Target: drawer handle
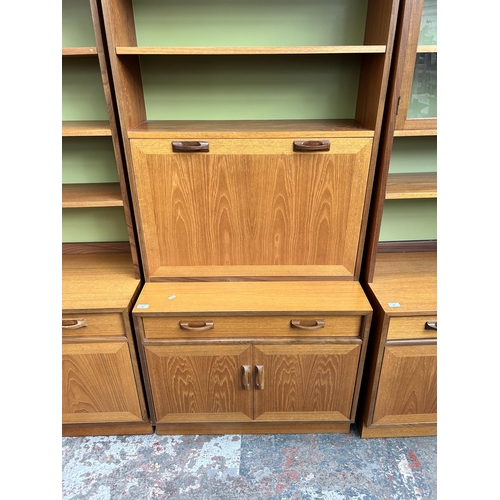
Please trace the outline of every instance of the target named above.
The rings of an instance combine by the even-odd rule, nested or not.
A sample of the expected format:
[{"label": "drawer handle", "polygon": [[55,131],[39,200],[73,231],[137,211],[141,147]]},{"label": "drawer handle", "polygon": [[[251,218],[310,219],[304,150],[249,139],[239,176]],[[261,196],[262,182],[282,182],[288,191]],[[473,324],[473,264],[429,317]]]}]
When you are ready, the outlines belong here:
[{"label": "drawer handle", "polygon": [[255,368],[256,375],[255,382],[256,389],[261,390],[265,389],[264,388],[264,369],[263,365],[256,365]]},{"label": "drawer handle", "polygon": [[330,151],[330,140],[309,140],[307,141],[294,141],[293,146],[293,150],[297,152],[305,152],[326,151]]},{"label": "drawer handle", "polygon": [[63,319],[62,322],[62,328],[65,329],[77,329],[82,328],[87,326],[86,319]]},{"label": "drawer handle", "polygon": [[425,324],[425,330],[432,330],[437,331],[437,321],[427,321]]},{"label": "drawer handle", "polygon": [[290,323],[291,327],[294,328],[311,331],[312,330],[316,330],[322,328],[324,328],[325,324],[325,320],[315,320],[316,324],[307,326],[301,324],[301,320],[291,320]]},{"label": "drawer handle", "polygon": [[173,152],[209,152],[209,141],[172,141],[172,148]]},{"label": "drawer handle", "polygon": [[201,332],[202,331],[206,331],[214,328],[214,321],[210,321],[198,322],[202,324],[198,325],[191,325],[190,322],[186,321],[180,321],[179,324],[180,328],[184,330]]},{"label": "drawer handle", "polygon": [[242,365],[242,380],[243,390],[250,390],[250,385],[251,367],[248,365]]}]

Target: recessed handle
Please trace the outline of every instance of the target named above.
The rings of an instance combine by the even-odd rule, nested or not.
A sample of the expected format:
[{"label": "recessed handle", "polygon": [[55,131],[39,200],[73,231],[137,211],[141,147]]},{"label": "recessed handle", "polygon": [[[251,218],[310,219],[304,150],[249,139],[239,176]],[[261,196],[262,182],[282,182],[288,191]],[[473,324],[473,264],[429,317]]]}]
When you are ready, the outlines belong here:
[{"label": "recessed handle", "polygon": [[63,319],[62,322],[62,328],[65,329],[77,329],[82,328],[87,326],[86,319]]},{"label": "recessed handle", "polygon": [[173,152],[209,152],[209,141],[172,141],[172,148]]},{"label": "recessed handle", "polygon": [[305,152],[326,151],[330,151],[330,140],[308,140],[306,141],[294,141],[293,146],[293,150],[297,152]]},{"label": "recessed handle", "polygon": [[427,321],[425,324],[425,330],[432,330],[437,331],[437,321]]},{"label": "recessed handle", "polygon": [[324,328],[325,324],[325,320],[316,320],[312,321],[313,325],[302,324],[302,320],[291,320],[290,323],[291,327],[294,328],[311,331],[312,330],[317,330],[321,328]]},{"label": "recessed handle", "polygon": [[255,385],[257,390],[263,390],[264,388],[264,366],[262,365],[256,365],[255,368]]},{"label": "recessed handle", "polygon": [[250,386],[251,368],[249,365],[242,365],[242,384],[243,390],[250,390]]},{"label": "recessed handle", "polygon": [[206,331],[214,328],[214,322],[212,321],[189,322],[187,321],[180,321],[179,324],[180,328],[184,330],[200,332],[202,331]]}]

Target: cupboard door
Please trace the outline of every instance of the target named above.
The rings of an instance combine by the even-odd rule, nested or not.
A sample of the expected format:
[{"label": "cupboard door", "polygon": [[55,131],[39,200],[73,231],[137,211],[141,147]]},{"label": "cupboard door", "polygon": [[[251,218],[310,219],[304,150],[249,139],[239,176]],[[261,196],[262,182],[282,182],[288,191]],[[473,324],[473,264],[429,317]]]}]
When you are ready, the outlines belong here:
[{"label": "cupboard door", "polygon": [[63,344],[62,349],[62,423],[81,423],[127,422],[142,421],[141,410],[128,344],[123,342],[111,343],[93,343]]},{"label": "cupboard door", "polygon": [[255,345],[254,358],[255,371],[254,412],[255,420],[266,421],[350,421],[361,346],[361,343],[328,345],[322,344],[298,345]]},{"label": "cupboard door", "polygon": [[[174,152],[171,140],[132,140],[134,178],[138,204],[139,223],[142,227],[147,266],[151,277],[171,276],[196,266],[197,272],[209,275],[242,274],[271,275],[279,271],[292,275],[305,273],[350,276],[354,274],[358,251],[372,142],[370,138],[333,138],[328,141],[330,151],[295,152],[293,139],[219,139],[207,140],[209,152]],[[304,270],[299,266],[317,266],[317,270]]]},{"label": "cupboard door", "polygon": [[379,425],[388,424],[437,423],[437,345],[414,345],[412,346],[386,346],[384,355],[374,411],[373,424]]},{"label": "cupboard door", "polygon": [[191,422],[242,422],[251,420],[252,415],[251,366],[252,357],[250,345],[238,345],[216,346],[211,345],[199,346],[190,345],[188,346],[147,346],[145,349],[154,407],[157,423],[176,422],[186,423]]}]

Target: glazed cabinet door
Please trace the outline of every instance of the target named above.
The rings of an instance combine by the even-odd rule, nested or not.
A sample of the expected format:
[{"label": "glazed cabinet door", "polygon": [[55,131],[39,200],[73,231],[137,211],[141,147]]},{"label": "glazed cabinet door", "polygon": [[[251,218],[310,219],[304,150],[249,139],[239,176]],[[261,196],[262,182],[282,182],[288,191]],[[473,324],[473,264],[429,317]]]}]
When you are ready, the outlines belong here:
[{"label": "glazed cabinet door", "polygon": [[143,421],[136,383],[133,370],[128,344],[124,342],[101,343],[62,343],[62,424],[75,424]]},{"label": "glazed cabinet door", "polygon": [[290,139],[212,139],[205,141],[188,141],[141,139],[132,140],[133,176],[146,265],[150,280],[179,276],[276,276],[282,274],[292,276],[334,276],[351,277],[355,274],[362,223],[372,142],[371,138],[327,138],[319,140],[297,141]]},{"label": "glazed cabinet door", "polygon": [[378,425],[424,423],[437,423],[437,345],[409,345],[403,346],[387,345],[385,349],[373,417],[373,424]]},{"label": "glazed cabinet door", "polygon": [[145,350],[154,409],[157,423],[222,422],[241,422],[250,421],[252,417],[251,367],[252,357],[252,349],[249,344],[216,346],[209,345],[157,346],[146,346]]},{"label": "glazed cabinet door", "polygon": [[351,420],[351,413],[361,348],[361,343],[341,344],[318,344],[304,345],[256,345],[254,349],[255,381],[254,402],[255,406],[254,415],[255,420],[264,421],[330,421],[347,422]]}]

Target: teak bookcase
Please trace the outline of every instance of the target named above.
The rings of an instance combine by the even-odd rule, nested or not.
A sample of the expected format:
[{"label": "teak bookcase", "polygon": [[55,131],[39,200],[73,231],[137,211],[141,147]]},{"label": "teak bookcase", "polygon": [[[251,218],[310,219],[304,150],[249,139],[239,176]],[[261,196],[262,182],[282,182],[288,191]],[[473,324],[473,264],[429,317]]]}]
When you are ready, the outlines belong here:
[{"label": "teak bookcase", "polygon": [[423,144],[422,139],[437,138],[436,98],[437,45],[436,32],[436,0],[402,0],[388,98],[379,155],[362,281],[368,297],[374,309],[374,317],[367,357],[361,404],[357,422],[362,437],[382,437],[420,435],[436,435],[437,428],[437,241],[402,241],[380,245],[379,239],[386,200],[437,200],[437,175],[435,171],[436,158],[428,160],[430,171],[391,173],[390,168],[399,139]]},{"label": "teak bookcase", "polygon": [[235,2],[228,4],[197,2],[189,6],[173,2],[103,0],[103,12],[140,243],[146,282],[187,280],[318,279],[358,280],[389,72],[398,4],[395,0],[334,0],[328,3],[286,6],[281,2]]},{"label": "teak bookcase", "polygon": [[[136,241],[135,224],[129,198],[129,189],[108,61],[106,54],[100,5],[96,0],[85,2],[63,1],[63,35],[62,63],[63,85],[63,121],[62,125],[63,169],[62,203],[63,213],[63,242],[65,230],[71,229],[72,241],[63,243],[62,273],[62,417],[63,436],[153,433],[149,419],[135,345],[130,313],[132,305],[140,290],[142,271]],[[103,227],[104,238],[94,237],[67,225],[77,225],[85,218],[93,221],[93,229]],[[107,233],[120,234],[116,226],[123,222],[126,241],[110,241]],[[76,212],[85,212],[82,216],[76,216]]]},{"label": "teak bookcase", "polygon": [[102,225],[110,231],[118,218],[107,210],[116,208],[122,211],[128,241],[93,241],[79,240],[63,244],[63,254],[81,253],[126,252],[131,254],[135,276],[141,279],[142,272],[138,254],[136,229],[130,201],[130,195],[112,82],[103,31],[99,0],[92,0],[73,5],[67,0],[63,1],[63,41],[65,45],[62,49],[63,103],[62,141],[63,149],[63,181],[62,192],[63,226],[64,230],[64,216],[69,212],[85,211],[91,219],[93,214],[97,225]]}]

